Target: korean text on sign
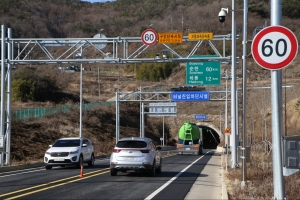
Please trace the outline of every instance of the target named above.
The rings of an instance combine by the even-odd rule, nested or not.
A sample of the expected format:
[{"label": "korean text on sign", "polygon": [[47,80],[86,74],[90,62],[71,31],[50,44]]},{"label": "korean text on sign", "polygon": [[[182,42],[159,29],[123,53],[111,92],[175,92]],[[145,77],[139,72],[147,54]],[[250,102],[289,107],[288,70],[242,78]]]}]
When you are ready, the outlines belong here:
[{"label": "korean text on sign", "polygon": [[213,38],[213,33],[211,32],[201,32],[199,33],[188,33],[188,40],[212,40]]},{"label": "korean text on sign", "polygon": [[209,101],[210,97],[209,96],[209,92],[172,92],[172,101]]},{"label": "korean text on sign", "polygon": [[178,43],[182,43],[183,34],[180,32],[176,32],[178,33],[158,33],[158,43],[161,44],[171,43],[172,44]]}]

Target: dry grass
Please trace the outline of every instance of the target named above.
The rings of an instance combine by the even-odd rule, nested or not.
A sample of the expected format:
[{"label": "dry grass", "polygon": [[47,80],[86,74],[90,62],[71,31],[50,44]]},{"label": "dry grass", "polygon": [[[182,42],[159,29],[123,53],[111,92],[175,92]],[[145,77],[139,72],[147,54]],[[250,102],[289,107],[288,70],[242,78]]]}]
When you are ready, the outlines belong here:
[{"label": "dry grass", "polygon": [[[226,172],[225,170],[225,180],[227,188],[228,194],[229,199],[271,199],[274,195],[273,177],[272,160],[272,155],[261,151],[252,150],[251,154],[251,162],[247,164],[247,173],[246,184],[243,188],[241,185],[242,181],[242,166],[240,162],[240,167],[232,168],[231,169],[229,165]],[[299,179],[300,177],[300,173],[298,172],[288,177],[284,177],[286,196],[289,199],[299,199],[300,183]],[[230,159],[229,155],[228,162]]]}]

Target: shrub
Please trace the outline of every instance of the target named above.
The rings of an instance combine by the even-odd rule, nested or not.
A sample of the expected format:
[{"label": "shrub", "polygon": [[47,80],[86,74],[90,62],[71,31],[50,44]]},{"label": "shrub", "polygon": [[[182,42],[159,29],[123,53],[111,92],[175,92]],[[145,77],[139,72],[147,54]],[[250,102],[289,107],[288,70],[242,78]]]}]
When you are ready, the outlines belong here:
[{"label": "shrub", "polygon": [[160,81],[161,79],[165,79],[169,77],[171,74],[173,69],[179,65],[178,63],[144,63],[138,67],[136,74],[136,78],[139,80],[154,81]]},{"label": "shrub", "polygon": [[40,74],[36,73],[32,70],[26,69],[22,69],[16,73],[13,78],[12,85],[12,95],[13,101],[19,100],[23,102],[30,101],[28,100],[37,101],[46,101],[51,100],[53,94],[60,91],[59,87],[57,86],[55,78],[47,74]]}]

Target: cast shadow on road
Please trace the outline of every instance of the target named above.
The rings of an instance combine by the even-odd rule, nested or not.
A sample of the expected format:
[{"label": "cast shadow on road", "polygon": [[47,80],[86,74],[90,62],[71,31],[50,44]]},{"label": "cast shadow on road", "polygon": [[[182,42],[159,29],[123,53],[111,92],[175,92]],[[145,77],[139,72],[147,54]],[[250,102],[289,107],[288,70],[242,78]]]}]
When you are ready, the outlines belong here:
[{"label": "cast shadow on road", "polygon": [[[117,176],[130,177],[149,177],[148,175],[147,172],[118,172]],[[172,172],[162,171],[161,173],[157,174],[155,174],[155,177],[152,177],[155,178],[160,177],[171,178],[177,176],[177,174],[180,172]],[[187,172],[183,172],[177,177],[192,177],[199,176],[201,175],[203,177],[209,176],[204,174],[203,175],[199,174],[200,173]]]},{"label": "cast shadow on road", "polygon": [[[83,165],[84,169],[106,169],[110,167],[109,164],[96,164],[93,166],[89,166],[86,164]],[[74,165],[75,166],[71,165],[70,166],[66,166],[62,167],[58,166],[59,167],[53,167],[52,170],[59,170],[70,169],[74,170],[75,169],[79,169]]]}]

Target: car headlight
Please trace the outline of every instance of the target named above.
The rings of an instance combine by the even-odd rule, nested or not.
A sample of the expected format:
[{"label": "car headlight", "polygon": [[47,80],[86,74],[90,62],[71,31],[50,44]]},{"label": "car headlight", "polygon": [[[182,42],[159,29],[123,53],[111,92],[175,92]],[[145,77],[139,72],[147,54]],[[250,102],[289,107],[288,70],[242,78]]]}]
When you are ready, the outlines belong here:
[{"label": "car headlight", "polygon": [[76,154],[80,151],[76,150],[75,151],[71,151],[70,154]]},{"label": "car headlight", "polygon": [[51,155],[51,153],[49,152],[47,152],[44,154]]}]

